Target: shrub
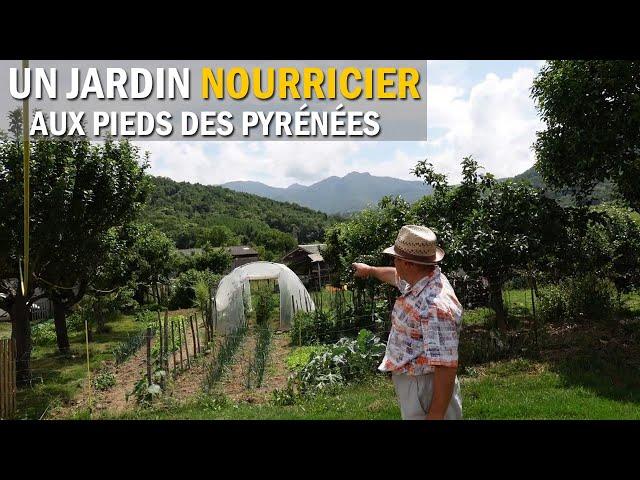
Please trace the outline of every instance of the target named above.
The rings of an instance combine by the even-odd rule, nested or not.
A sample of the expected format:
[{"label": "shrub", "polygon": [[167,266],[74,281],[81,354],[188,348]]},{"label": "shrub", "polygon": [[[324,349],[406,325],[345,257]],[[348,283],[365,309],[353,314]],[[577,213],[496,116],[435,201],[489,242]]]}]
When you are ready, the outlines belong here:
[{"label": "shrub", "polygon": [[67,327],[69,332],[84,332],[84,320],[82,316],[79,312],[75,312],[66,317]]},{"label": "shrub", "polygon": [[134,317],[136,322],[139,322],[152,325],[155,325],[157,318],[157,314],[155,311],[145,308],[137,311]]},{"label": "shrub", "polygon": [[592,320],[607,320],[611,319],[615,310],[617,295],[617,291],[614,283],[608,279],[598,277],[592,273],[584,276],[575,278],[569,281],[569,299],[568,306],[569,310],[573,315],[575,320],[589,319]]},{"label": "shrub", "polygon": [[544,321],[552,322],[591,320],[610,320],[615,310],[617,299],[617,291],[615,285],[611,280],[592,274],[569,278],[556,285],[547,286],[541,290],[539,306],[540,318]]},{"label": "shrub", "polygon": [[538,300],[538,313],[541,321],[551,323],[564,321],[571,318],[569,307],[568,294],[565,288],[560,285],[550,285],[540,289]]},{"label": "shrub", "polygon": [[205,284],[209,287],[213,287],[219,281],[220,276],[214,274],[209,271],[199,271],[194,269],[190,269],[182,273],[177,277],[169,302],[169,309],[192,308],[196,303],[196,286],[199,284]]},{"label": "shrub", "polygon": [[54,325],[53,320],[48,320],[43,322],[36,324],[32,326],[32,340],[35,345],[42,346],[50,346],[56,344],[56,334]]}]

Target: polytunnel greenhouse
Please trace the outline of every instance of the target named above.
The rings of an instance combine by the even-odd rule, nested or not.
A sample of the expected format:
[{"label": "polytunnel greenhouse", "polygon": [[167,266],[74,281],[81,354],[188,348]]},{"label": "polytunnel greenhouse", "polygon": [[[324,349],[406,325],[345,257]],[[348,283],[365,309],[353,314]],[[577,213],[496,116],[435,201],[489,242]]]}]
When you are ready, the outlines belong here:
[{"label": "polytunnel greenhouse", "polygon": [[294,313],[300,310],[307,311],[313,311],[315,306],[308,292],[296,274],[283,264],[263,261],[259,261],[243,265],[235,269],[221,280],[215,295],[214,310],[214,322],[215,330],[222,333],[230,333],[246,322],[245,310],[251,311],[251,293],[250,280],[277,280],[280,294],[280,330],[287,330],[291,328]]}]

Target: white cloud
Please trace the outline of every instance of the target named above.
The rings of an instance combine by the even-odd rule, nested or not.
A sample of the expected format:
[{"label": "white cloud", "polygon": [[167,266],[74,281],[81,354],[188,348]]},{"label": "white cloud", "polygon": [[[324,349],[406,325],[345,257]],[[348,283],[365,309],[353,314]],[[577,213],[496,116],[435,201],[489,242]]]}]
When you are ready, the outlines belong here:
[{"label": "white cloud", "polygon": [[354,142],[223,142],[212,144],[205,142],[185,142],[158,141],[154,142],[137,142],[142,148],[151,152],[151,174],[166,176],[174,179],[194,181],[206,184],[218,184],[238,180],[250,180],[259,181],[274,186],[287,186],[295,182],[310,184],[331,175],[344,175],[348,158],[360,151],[360,145]]},{"label": "white cloud", "polygon": [[544,126],[537,116],[530,94],[530,89],[535,73],[532,69],[520,68],[508,78],[501,78],[492,73],[486,75],[483,81],[472,87],[466,100],[462,90],[446,85],[433,85],[428,87],[429,101],[429,127],[445,128],[445,132],[438,138],[427,142],[427,154],[436,167],[443,171],[452,173],[451,182],[460,180],[459,163],[463,156],[471,155],[489,171],[500,177],[516,175],[532,166],[535,160],[531,147],[535,139],[535,132]]},{"label": "white cloud", "polygon": [[516,175],[532,166],[535,160],[531,146],[535,140],[535,132],[543,127],[537,116],[529,91],[536,72],[531,68],[520,68],[507,77],[489,73],[469,89],[463,86],[465,79],[460,76],[466,69],[454,62],[440,62],[437,67],[442,70],[450,63],[453,74],[437,76],[440,83],[429,83],[427,90],[428,125],[436,132],[425,142],[400,142],[393,144],[382,142],[181,142],[162,141],[139,143],[152,152],[152,173],[180,180],[196,181],[207,184],[218,184],[235,180],[253,180],[276,186],[287,186],[294,182],[310,184],[332,175],[342,176],[352,171],[367,171],[375,175],[382,175],[416,180],[409,172],[421,158],[429,158],[439,171],[447,174],[453,184],[460,180],[460,161],[464,156],[472,154],[480,164],[499,177]]}]

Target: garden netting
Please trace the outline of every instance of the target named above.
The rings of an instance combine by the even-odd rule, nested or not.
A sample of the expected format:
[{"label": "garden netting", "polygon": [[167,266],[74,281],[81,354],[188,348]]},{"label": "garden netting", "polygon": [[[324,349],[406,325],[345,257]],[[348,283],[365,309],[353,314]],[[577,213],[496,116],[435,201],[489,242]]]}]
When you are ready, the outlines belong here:
[{"label": "garden netting", "polygon": [[291,329],[294,312],[299,310],[310,311],[315,310],[315,306],[307,290],[296,274],[283,264],[263,261],[259,261],[243,265],[235,269],[221,280],[215,295],[214,312],[214,323],[216,331],[223,333],[230,333],[246,322],[245,312],[251,311],[251,293],[250,280],[277,280],[280,294],[280,330],[287,330]]}]

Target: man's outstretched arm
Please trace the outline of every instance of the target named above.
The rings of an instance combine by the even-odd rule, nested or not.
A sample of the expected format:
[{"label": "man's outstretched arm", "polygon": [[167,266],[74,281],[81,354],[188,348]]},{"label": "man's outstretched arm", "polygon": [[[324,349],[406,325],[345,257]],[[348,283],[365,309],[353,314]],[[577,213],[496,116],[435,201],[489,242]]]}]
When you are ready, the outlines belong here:
[{"label": "man's outstretched arm", "polygon": [[359,278],[363,278],[374,277],[380,281],[396,286],[396,267],[378,267],[372,266],[362,263],[353,263],[352,266],[355,270],[354,275]]}]

